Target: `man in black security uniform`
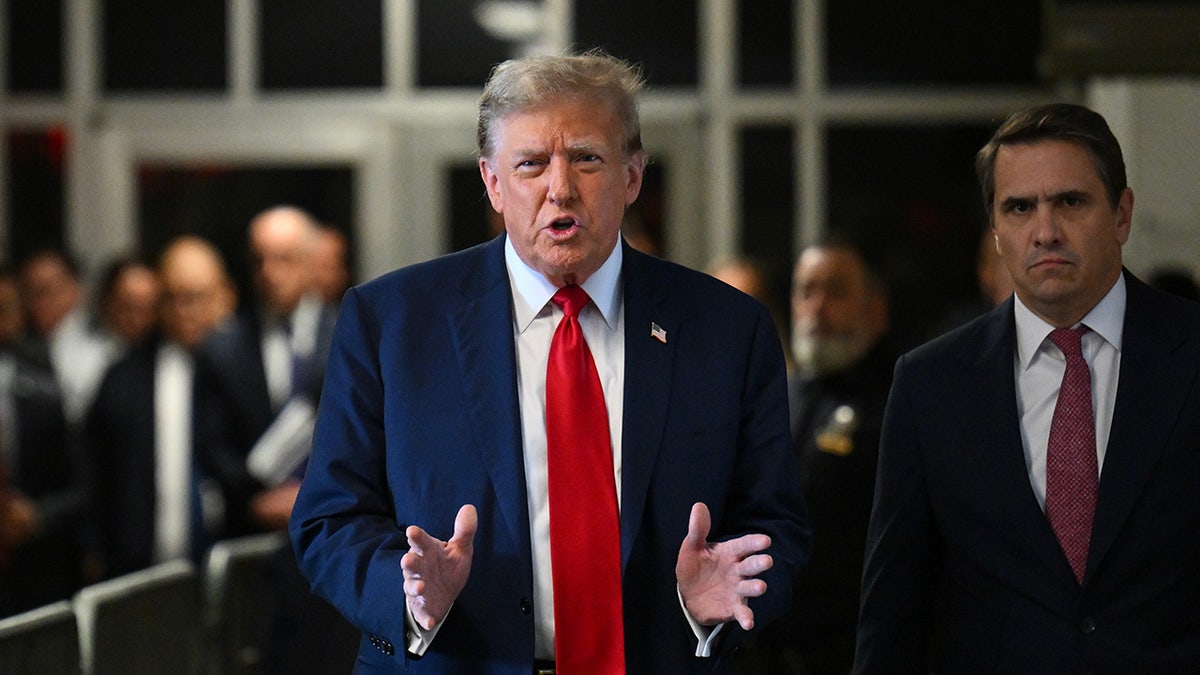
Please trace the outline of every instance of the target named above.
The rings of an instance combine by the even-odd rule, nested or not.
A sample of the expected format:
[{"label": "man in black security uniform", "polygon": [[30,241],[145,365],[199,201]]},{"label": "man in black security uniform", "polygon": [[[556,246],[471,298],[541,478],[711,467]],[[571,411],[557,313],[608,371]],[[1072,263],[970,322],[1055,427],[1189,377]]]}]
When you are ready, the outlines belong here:
[{"label": "man in black security uniform", "polygon": [[791,302],[792,320],[792,350],[796,365],[790,383],[793,440],[802,466],[803,485],[813,530],[813,553],[810,563],[801,573],[790,614],[769,627],[740,656],[739,673],[818,675],[848,673],[852,666],[865,537],[872,503],[878,443],[895,358],[887,340],[889,303],[885,285],[860,248],[850,241],[830,239],[808,246],[798,258],[794,270]]}]

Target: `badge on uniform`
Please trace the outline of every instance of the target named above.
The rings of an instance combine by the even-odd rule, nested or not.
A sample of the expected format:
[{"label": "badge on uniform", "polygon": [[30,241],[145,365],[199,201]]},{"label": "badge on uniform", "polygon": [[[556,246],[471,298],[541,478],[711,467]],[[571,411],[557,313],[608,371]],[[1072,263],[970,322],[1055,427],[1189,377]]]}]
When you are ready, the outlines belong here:
[{"label": "badge on uniform", "polygon": [[836,408],[825,425],[818,430],[815,438],[815,442],[818,449],[829,454],[840,456],[847,456],[853,452],[853,435],[859,424],[859,416],[851,405],[841,405]]}]

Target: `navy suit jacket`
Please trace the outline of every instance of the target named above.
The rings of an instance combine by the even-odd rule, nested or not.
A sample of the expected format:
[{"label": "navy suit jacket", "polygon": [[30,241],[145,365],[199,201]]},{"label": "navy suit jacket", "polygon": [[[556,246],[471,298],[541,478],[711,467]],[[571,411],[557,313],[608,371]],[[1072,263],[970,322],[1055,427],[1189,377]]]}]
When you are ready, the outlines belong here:
[{"label": "navy suit jacket", "polygon": [[89,516],[106,577],[113,577],[148,567],[154,563],[155,517],[157,502],[155,428],[155,378],[157,351],[161,341],[155,339],[135,347],[107,370],[86,420],[85,441],[91,466],[92,506]]},{"label": "navy suit jacket", "polygon": [[[249,521],[248,500],[264,487],[247,469],[246,460],[250,450],[275,419],[278,412],[271,403],[262,354],[262,330],[257,314],[249,309],[222,323],[207,336],[195,352],[195,439],[198,457],[207,473],[216,479],[225,493],[229,536],[255,531],[258,527]],[[315,347],[299,381],[293,383],[293,392],[306,396],[315,403],[319,399],[334,322],[332,311],[324,307],[316,328]]]},{"label": "navy suit jacket", "polygon": [[[292,534],[302,568],[315,587],[365,633],[356,672],[529,674],[534,660],[533,585],[511,302],[502,235],[488,244],[391,273],[350,291],[343,300],[319,414],[312,460],[292,517]],[[731,624],[718,658],[695,658],[696,643],[677,600],[674,567],[692,504],[706,502],[713,516],[712,540],[761,531],[771,536],[775,567],[764,574],[768,594],[750,602],[760,626],[788,608],[794,575],[807,557],[809,539],[790,446],[784,361],[774,324],[763,306],[707,276],[624,247],[625,371],[621,528],[626,658],[629,673],[728,672],[728,651],[743,635]],[[466,502],[475,505],[480,519],[469,580],[429,650],[418,660],[405,651],[405,617],[400,558],[407,550],[404,528],[415,523],[442,540],[451,537],[455,513]],[[651,336],[652,321],[667,331],[665,344]]]},{"label": "navy suit jacket", "polygon": [[869,533],[856,667],[858,673],[925,673],[936,596],[944,632],[932,649],[943,673],[1102,674],[1109,673],[1196,673],[1200,665],[1200,305],[1154,291],[1126,272],[1127,300],[1116,401],[1102,473],[1087,566],[1082,586],[1077,582],[1030,486],[1020,435],[1014,380],[1015,323],[1012,299],[989,314],[906,355],[898,362],[885,418],[875,504]]}]

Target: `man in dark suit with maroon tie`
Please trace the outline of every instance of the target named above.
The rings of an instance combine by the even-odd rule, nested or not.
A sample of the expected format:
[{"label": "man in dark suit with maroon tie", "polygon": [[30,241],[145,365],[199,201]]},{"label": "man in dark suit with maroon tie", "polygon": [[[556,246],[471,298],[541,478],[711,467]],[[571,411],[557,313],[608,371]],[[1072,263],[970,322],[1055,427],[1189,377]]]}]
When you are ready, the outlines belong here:
[{"label": "man in dark suit with maroon tie", "polygon": [[929,673],[931,661],[940,673],[1089,674],[1200,672],[1200,396],[1200,305],[1152,290],[1123,268],[1121,251],[1130,234],[1133,202],[1119,145],[1101,116],[1079,105],[1054,104],[1018,112],[1007,120],[978,155],[977,167],[997,249],[1013,279],[1015,296],[990,313],[904,356],[897,364],[884,424],[874,509],[868,537],[855,673]]}]

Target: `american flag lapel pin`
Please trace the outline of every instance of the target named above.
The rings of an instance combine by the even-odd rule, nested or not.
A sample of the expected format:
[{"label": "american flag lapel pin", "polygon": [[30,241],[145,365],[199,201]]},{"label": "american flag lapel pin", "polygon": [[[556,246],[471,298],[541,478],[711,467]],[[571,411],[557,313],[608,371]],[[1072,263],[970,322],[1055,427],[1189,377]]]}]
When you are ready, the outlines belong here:
[{"label": "american flag lapel pin", "polygon": [[665,330],[655,322],[651,323],[650,335],[665,345],[667,341],[667,334]]}]

